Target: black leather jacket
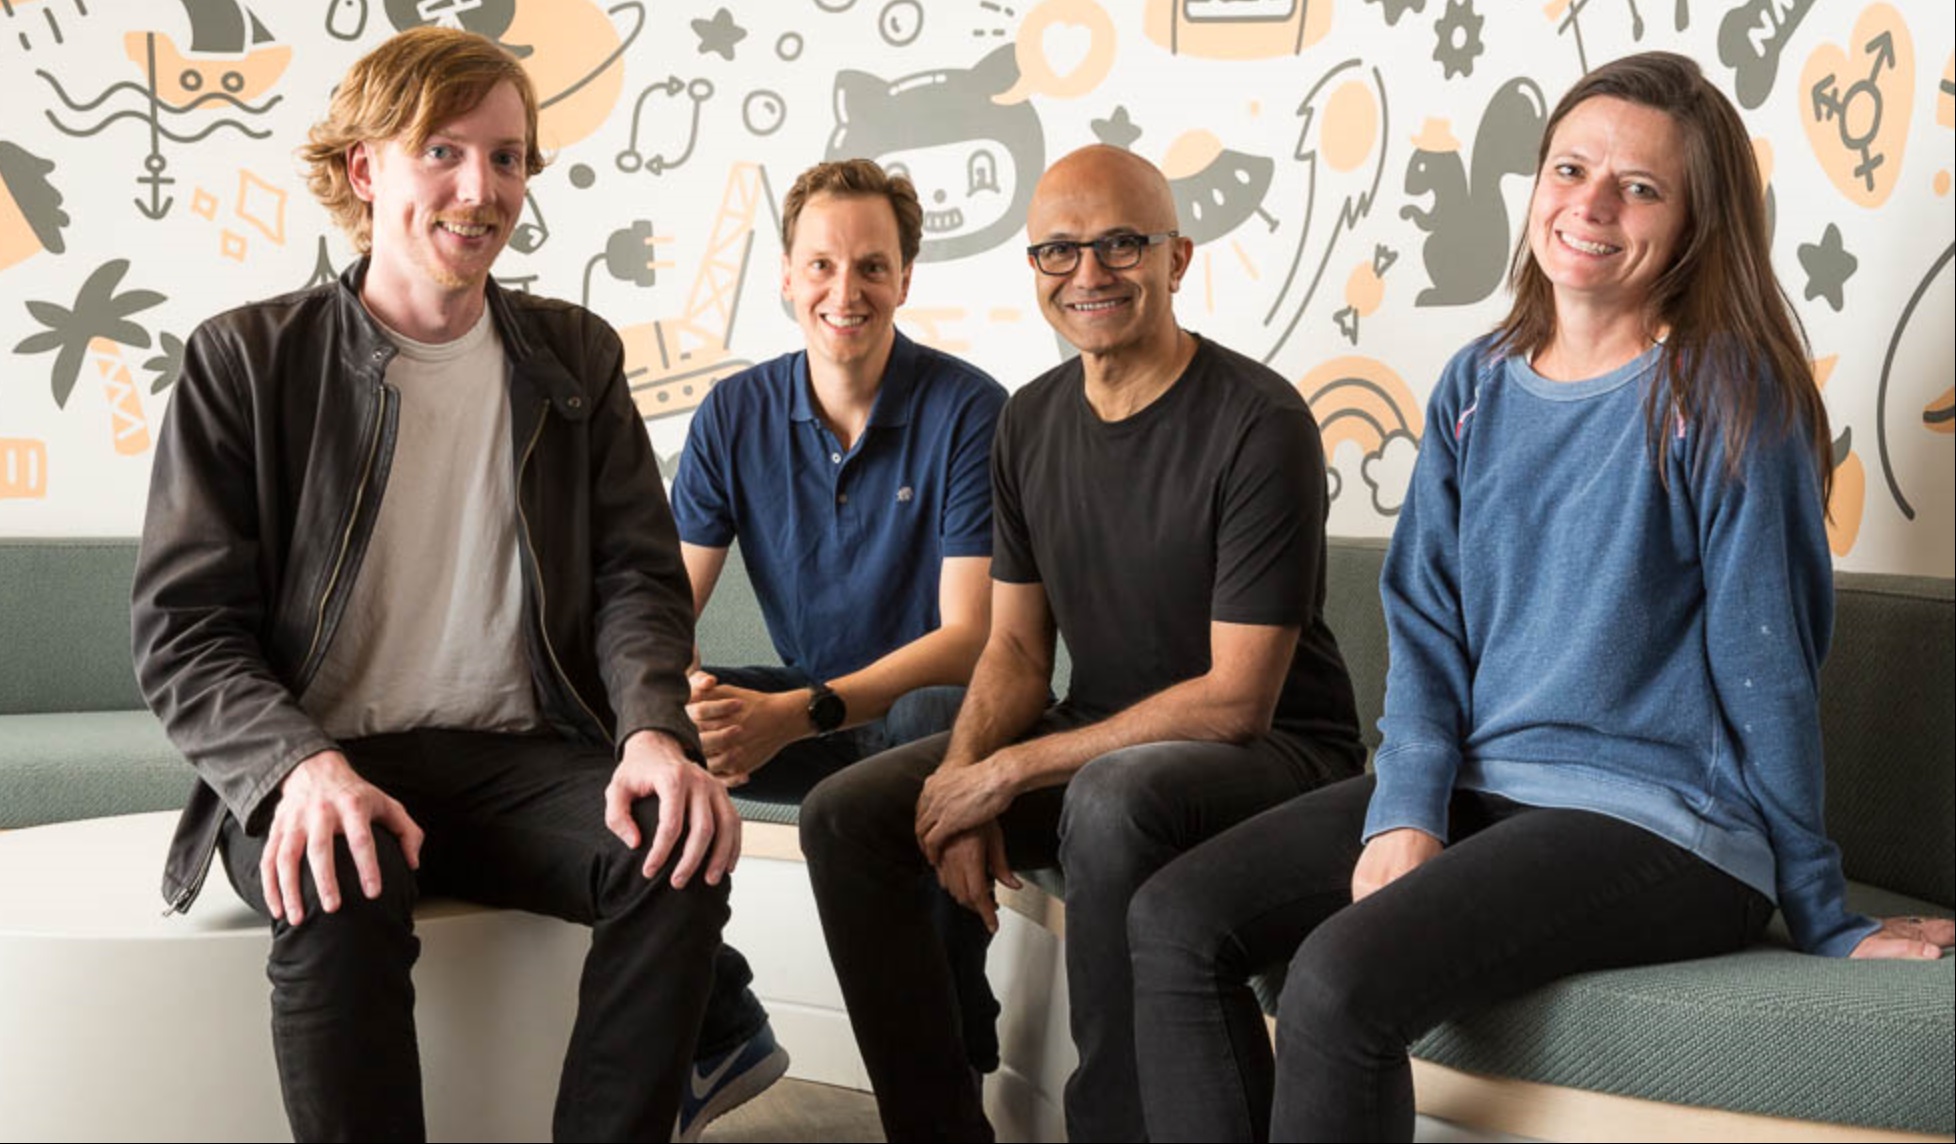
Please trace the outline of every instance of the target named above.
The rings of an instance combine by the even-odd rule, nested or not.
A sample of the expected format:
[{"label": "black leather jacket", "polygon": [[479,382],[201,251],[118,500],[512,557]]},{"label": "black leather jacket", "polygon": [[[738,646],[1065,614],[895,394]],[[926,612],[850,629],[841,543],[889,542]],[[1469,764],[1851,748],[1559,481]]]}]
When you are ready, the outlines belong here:
[{"label": "black leather jacket", "polygon": [[[147,701],[199,776],[167,858],[162,891],[172,910],[186,910],[202,886],[226,812],[255,832],[266,829],[281,780],[304,758],[337,745],[297,704],[335,634],[388,484],[400,397],[382,381],[395,349],[358,301],[363,261],[336,283],[232,310],[201,325],[191,337],[158,442],[133,593],[132,625],[137,678]],[[690,589],[656,463],[623,375],[621,343],[606,323],[573,304],[501,291],[491,282],[487,302],[506,354],[527,653],[539,708],[556,732],[585,741],[616,744],[640,728],[666,731],[698,759],[697,733],[684,711],[694,626]]]}]

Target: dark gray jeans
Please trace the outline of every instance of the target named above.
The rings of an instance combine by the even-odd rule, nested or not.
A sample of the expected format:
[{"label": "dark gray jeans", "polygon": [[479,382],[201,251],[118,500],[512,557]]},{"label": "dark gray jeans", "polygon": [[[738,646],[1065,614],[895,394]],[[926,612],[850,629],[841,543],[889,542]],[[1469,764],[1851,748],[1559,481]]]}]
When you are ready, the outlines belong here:
[{"label": "dark gray jeans", "polygon": [[[1148,1130],[1154,1140],[1411,1140],[1416,1116],[1407,1046],[1433,1026],[1578,972],[1718,955],[1756,941],[1773,910],[1768,898],[1683,849],[1631,823],[1585,811],[1526,807],[1492,795],[1456,790],[1450,808],[1452,842],[1437,857],[1355,905],[1349,891],[1373,780],[1365,775],[1292,800],[1200,845],[1162,870],[1137,895],[1127,921],[1132,942],[1140,1071]],[[1287,962],[1273,1059],[1264,1018],[1247,981],[1252,974]]]},{"label": "dark gray jeans", "polygon": [[[644,855],[626,847],[604,826],[604,789],[613,770],[612,754],[550,737],[431,731],[371,737],[342,745],[360,775],[401,801],[426,834],[419,871],[410,870],[395,835],[374,830],[384,884],[377,900],[364,899],[344,838],[338,844],[339,911],[322,913],[310,871],[303,878],[305,918],[298,927],[274,920],[268,974],[272,984],[273,1039],[288,1115],[296,1140],[422,1140],[426,1138],[410,973],[419,951],[412,911],[422,893],[551,915],[592,927],[592,944],[580,982],[577,1014],[559,1085],[553,1130],[556,1140],[664,1140],[672,1132],[727,908],[728,883],[710,887],[699,877],[677,892],[669,884],[671,863],[649,880],[639,871]],[[247,903],[266,913],[258,868],[265,842],[229,820],[220,839],[229,880]],[[657,800],[647,798],[633,808],[647,842],[657,827]]]},{"label": "dark gray jeans", "polygon": [[[939,686],[918,689],[899,698],[882,719],[842,731],[792,743],[734,792],[745,801],[797,805],[820,780],[871,755],[950,729],[964,694],[963,687]],[[976,918],[961,909],[945,894],[934,908],[947,945],[957,965],[957,991],[967,1033],[967,1051],[974,1065],[986,1072],[997,1066],[996,1016],[998,1009],[983,968],[988,936]],[[697,1058],[707,1061],[741,1046],[768,1022],[765,1008],[751,989],[753,973],[742,953],[723,943],[715,957],[713,987],[698,1043]],[[811,685],[806,674],[780,665],[733,668],[709,667],[705,670],[727,685],[774,694]]]},{"label": "dark gray jeans", "polygon": [[[1064,1095],[1069,1139],[1098,1142],[1142,1139],[1142,1114],[1135,1069],[1126,915],[1131,894],[1158,868],[1199,841],[1334,775],[1356,769],[1355,757],[1322,763],[1295,741],[1271,737],[1244,746],[1170,741],[1120,750],[1090,761],[1066,785],[1022,794],[999,819],[1014,869],[1060,866],[1066,875],[1066,956],[1072,1032],[1081,1059]],[[856,764],[820,784],[802,804],[801,837],[827,942],[889,1140],[991,1140],[965,1053],[949,962],[932,921],[932,894],[942,895],[914,837],[915,808],[923,782],[941,761],[949,736],[937,736]],[[1048,734],[1086,721],[1060,707],[1047,712],[1032,734]]]}]

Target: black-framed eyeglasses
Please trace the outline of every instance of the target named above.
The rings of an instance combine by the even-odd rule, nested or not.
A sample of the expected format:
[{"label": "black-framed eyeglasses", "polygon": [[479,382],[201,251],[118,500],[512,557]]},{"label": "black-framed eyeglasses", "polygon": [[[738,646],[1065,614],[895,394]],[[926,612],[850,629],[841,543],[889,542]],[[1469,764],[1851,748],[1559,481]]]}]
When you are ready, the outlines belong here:
[{"label": "black-framed eyeglasses", "polygon": [[1148,248],[1178,237],[1179,231],[1171,231],[1152,234],[1125,233],[1110,235],[1088,241],[1057,240],[1030,245],[1025,249],[1029,260],[1042,274],[1062,276],[1072,273],[1078,266],[1084,249],[1091,247],[1101,267],[1108,270],[1121,270],[1131,268],[1139,264]]}]

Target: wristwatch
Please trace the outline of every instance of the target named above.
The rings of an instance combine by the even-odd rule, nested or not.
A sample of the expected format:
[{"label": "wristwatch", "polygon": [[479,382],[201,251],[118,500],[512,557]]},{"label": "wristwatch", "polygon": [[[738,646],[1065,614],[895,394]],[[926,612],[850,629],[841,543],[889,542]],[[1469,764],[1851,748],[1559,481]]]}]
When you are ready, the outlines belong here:
[{"label": "wristwatch", "polygon": [[846,721],[847,709],[845,700],[825,683],[817,682],[811,685],[812,696],[807,706],[809,722],[817,734],[827,734],[836,730]]}]

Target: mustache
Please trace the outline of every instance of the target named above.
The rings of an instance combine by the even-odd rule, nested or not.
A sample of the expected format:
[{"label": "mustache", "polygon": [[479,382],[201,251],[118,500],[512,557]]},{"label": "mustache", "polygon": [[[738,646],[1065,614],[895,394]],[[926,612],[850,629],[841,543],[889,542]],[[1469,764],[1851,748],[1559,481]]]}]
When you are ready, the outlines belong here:
[{"label": "mustache", "polygon": [[468,226],[479,226],[484,225],[500,229],[505,221],[504,213],[494,208],[485,207],[472,209],[441,212],[436,217],[437,223]]}]

